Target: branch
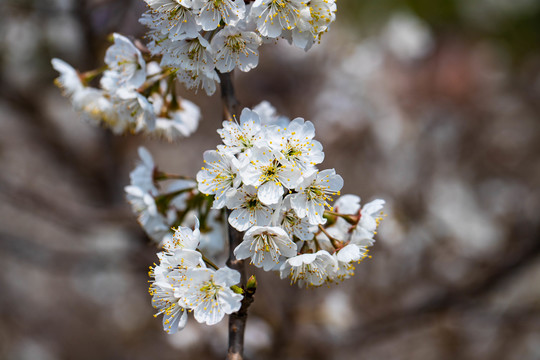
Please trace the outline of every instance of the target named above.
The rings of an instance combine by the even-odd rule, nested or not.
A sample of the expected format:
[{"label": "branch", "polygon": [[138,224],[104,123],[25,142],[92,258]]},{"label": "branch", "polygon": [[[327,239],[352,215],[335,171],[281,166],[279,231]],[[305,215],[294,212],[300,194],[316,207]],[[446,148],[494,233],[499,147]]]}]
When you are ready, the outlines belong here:
[{"label": "branch", "polygon": [[[358,346],[367,343],[372,343],[379,339],[385,339],[395,333],[399,333],[405,328],[409,329],[414,326],[421,324],[425,321],[442,312],[452,309],[464,310],[479,305],[479,298],[484,297],[521,270],[540,258],[540,229],[528,239],[520,241],[515,252],[509,253],[482,277],[471,281],[464,286],[442,290],[440,293],[425,301],[413,306],[387,314],[365,323],[351,332],[354,336],[344,341],[344,345]],[[519,238],[518,233],[514,238]]]},{"label": "branch", "polygon": [[[231,226],[229,225],[228,229],[229,241],[229,256],[226,264],[232,269],[239,271],[241,275],[241,281],[240,286],[244,291],[244,296],[241,307],[238,311],[230,315],[229,320],[229,344],[227,360],[243,360],[244,335],[247,318],[247,312],[249,307],[253,301],[255,289],[246,289],[246,276],[244,260],[237,260],[234,254],[234,249],[243,241],[243,235]],[[220,79],[221,94],[225,119],[231,119],[238,114],[239,108],[239,104],[234,94],[234,89],[231,77],[231,73],[222,73],[218,72]],[[230,211],[227,211],[227,215],[230,215]]]},{"label": "branch", "polygon": [[232,82],[232,72],[226,73],[222,73],[218,71],[218,73],[220,80],[221,95],[223,106],[224,120],[228,120],[231,119],[239,113],[239,103],[235,96],[233,83]]}]

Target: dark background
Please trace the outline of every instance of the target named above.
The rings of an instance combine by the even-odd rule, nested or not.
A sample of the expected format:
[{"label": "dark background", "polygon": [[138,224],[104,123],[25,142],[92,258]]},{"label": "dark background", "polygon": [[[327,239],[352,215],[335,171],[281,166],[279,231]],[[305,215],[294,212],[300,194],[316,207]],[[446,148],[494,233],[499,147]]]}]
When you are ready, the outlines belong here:
[{"label": "dark background", "polygon": [[[284,115],[312,120],[327,155],[322,168],[333,168],[345,178],[344,193],[359,194],[364,201],[384,197],[388,216],[381,226],[371,258],[358,265],[355,277],[336,287],[301,290],[271,274],[258,273],[259,287],[248,323],[245,348],[249,359],[540,359],[540,2],[536,0],[361,0],[339,0],[337,22],[308,55],[282,42],[262,48],[259,67],[247,74],[236,74],[237,95],[244,106],[253,106],[266,98]],[[165,334],[149,303],[147,269],[156,259],[156,248],[147,240],[126,203],[122,190],[136,161],[137,146],[148,146],[161,169],[191,176],[201,167],[203,150],[216,148],[221,112],[219,93],[210,98],[184,91],[184,96],[201,106],[203,117],[197,134],[173,145],[137,136],[117,136],[83,122],[52,82],[57,75],[50,66],[51,57],[60,57],[84,72],[102,65],[108,35],[113,31],[140,38],[145,30],[136,21],[145,8],[144,1],[1,0],[0,7],[0,358],[11,360],[93,359],[223,359],[226,351],[226,320],[212,328],[191,322],[185,330],[173,336]]]}]

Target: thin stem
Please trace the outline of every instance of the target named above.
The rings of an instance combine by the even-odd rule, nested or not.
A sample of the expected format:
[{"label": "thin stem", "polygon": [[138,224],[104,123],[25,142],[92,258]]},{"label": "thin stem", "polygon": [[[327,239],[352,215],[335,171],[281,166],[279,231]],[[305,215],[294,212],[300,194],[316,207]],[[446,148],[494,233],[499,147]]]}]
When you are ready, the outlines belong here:
[{"label": "thin stem", "polygon": [[339,241],[330,235],[323,226],[319,225],[319,229],[326,235],[336,250],[341,248],[342,246]]},{"label": "thin stem", "polygon": [[357,224],[359,219],[360,218],[356,215],[342,214],[336,212],[325,210],[324,214],[326,215],[330,215],[343,218],[345,220],[349,223],[353,225]]},{"label": "thin stem", "polygon": [[201,252],[202,258],[205,263],[210,266],[216,270],[217,270],[220,268],[216,265],[210,260]]},{"label": "thin stem", "polygon": [[169,180],[185,180],[196,181],[194,178],[187,176],[172,174],[161,172],[160,173],[159,171],[154,173],[154,180],[156,181]]}]

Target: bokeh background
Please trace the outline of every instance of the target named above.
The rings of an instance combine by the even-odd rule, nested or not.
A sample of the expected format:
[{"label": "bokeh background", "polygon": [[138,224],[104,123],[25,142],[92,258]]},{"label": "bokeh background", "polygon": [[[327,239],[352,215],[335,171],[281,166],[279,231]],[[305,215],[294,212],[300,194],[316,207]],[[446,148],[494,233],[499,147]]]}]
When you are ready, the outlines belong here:
[{"label": "bokeh background", "polygon": [[[540,359],[540,0],[339,0],[337,22],[308,55],[281,42],[263,47],[259,67],[247,74],[236,74],[237,96],[246,107],[268,99],[283,115],[313,120],[327,155],[323,167],[336,169],[345,179],[344,192],[360,195],[364,202],[378,197],[387,200],[386,216],[369,259],[358,265],[356,276],[338,286],[308,290],[294,288],[274,274],[260,274],[255,304],[251,307],[246,336],[247,359]],[[145,9],[143,0],[0,0],[0,359],[14,360],[97,359],[223,359],[226,351],[226,320],[212,328],[191,322],[185,330],[173,336],[165,334],[149,303],[147,269],[156,260],[155,249],[139,227],[122,194],[136,160],[136,148],[142,144],[151,150],[160,169],[192,176],[201,166],[203,150],[215,148],[221,115],[219,94],[209,97],[183,92],[202,108],[203,117],[197,134],[173,145],[137,136],[117,136],[83,122],[52,82],[56,75],[49,60],[58,56],[84,72],[101,65],[109,34],[114,31],[139,38],[145,34],[137,19]]]}]

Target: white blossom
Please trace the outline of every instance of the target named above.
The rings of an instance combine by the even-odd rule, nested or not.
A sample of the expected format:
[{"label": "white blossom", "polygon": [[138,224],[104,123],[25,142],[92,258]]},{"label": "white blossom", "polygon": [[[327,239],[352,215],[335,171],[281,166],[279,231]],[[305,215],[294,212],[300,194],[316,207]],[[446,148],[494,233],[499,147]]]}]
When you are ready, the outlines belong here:
[{"label": "white blossom", "polygon": [[279,263],[282,257],[290,258],[297,255],[297,245],[293,242],[285,231],[280,227],[274,227],[254,226],[244,233],[243,242],[234,249],[234,254],[238,260],[251,258],[251,263],[258,267],[262,267],[265,271],[269,271]]},{"label": "white blossom", "polygon": [[199,322],[213,325],[222,320],[225,314],[230,314],[239,310],[241,306],[242,295],[235,293],[230,287],[240,282],[240,272],[225,267],[215,271],[210,269],[196,268],[191,268],[187,270],[183,285],[178,290],[178,294],[183,297],[187,306],[193,310],[195,319]]},{"label": "white blossom", "polygon": [[219,27],[220,21],[222,21],[227,25],[236,25],[239,21],[245,17],[245,5],[244,0],[193,0],[194,7],[200,9],[197,18],[197,23],[201,25],[203,30],[207,31],[214,30]]},{"label": "white blossom", "polygon": [[166,239],[163,243],[163,248],[166,250],[171,252],[180,249],[195,250],[198,246],[200,241],[200,237],[199,222],[197,221],[193,230],[190,227],[180,226],[174,229],[174,234],[172,238]]},{"label": "white blossom", "polygon": [[290,196],[287,196],[275,212],[274,217],[275,218],[274,223],[276,223],[284,229],[292,239],[295,235],[299,240],[313,240],[316,227],[310,224],[307,218],[299,218],[290,204]]},{"label": "white blossom", "polygon": [[293,189],[298,183],[301,177],[301,169],[297,167],[294,163],[280,162],[271,149],[267,148],[253,147],[251,154],[250,159],[241,172],[242,180],[245,184],[255,186],[258,190],[258,196],[261,202],[268,205],[278,203],[282,197],[285,191],[284,186],[288,189]]},{"label": "white blossom", "polygon": [[290,278],[292,283],[298,283],[299,287],[308,286],[319,286],[328,281],[336,265],[335,259],[325,250],[321,250],[316,253],[311,253],[303,254],[287,259],[281,267],[280,272],[281,279]]},{"label": "white blossom", "polygon": [[77,93],[83,90],[84,86],[82,83],[78,73],[73,67],[64,61],[56,58],[53,58],[51,61],[53,68],[60,73],[59,77],[55,79],[55,83],[63,90],[65,94],[71,98]]},{"label": "white blossom", "polygon": [[125,87],[130,88],[138,88],[143,84],[146,78],[146,64],[141,53],[130,40],[120,34],[114,33],[113,36],[114,40],[114,44],[107,49],[105,56],[105,62],[108,66],[108,70],[104,72],[101,83],[104,88],[110,91]]},{"label": "white blossom", "polygon": [[251,8],[252,16],[256,18],[257,28],[262,36],[274,38],[280,36],[283,30],[290,30],[296,27],[301,11],[307,8],[306,1],[304,0],[256,0]]},{"label": "white blossom", "polygon": [[228,220],[230,224],[239,231],[244,231],[255,225],[262,226],[266,226],[270,224],[272,219],[272,215],[276,205],[265,205],[257,198],[257,190],[252,186],[243,186],[232,196],[228,198],[226,206],[230,209],[233,209]]},{"label": "white blossom", "polygon": [[213,56],[211,50],[210,43],[200,35],[191,39],[187,38],[178,41],[170,42],[166,48],[160,65],[172,67],[180,70],[193,72],[197,75],[201,75],[212,71],[214,66]]},{"label": "white blossom", "polygon": [[136,167],[130,174],[130,181],[131,185],[136,186],[148,192],[152,195],[157,195],[158,191],[154,183],[154,176],[155,165],[152,156],[145,147],[139,147],[138,152],[141,161]]},{"label": "white blossom", "polygon": [[162,241],[166,234],[169,233],[169,227],[165,218],[158,211],[154,198],[146,191],[136,186],[125,186],[126,198],[131,205],[133,210],[138,216],[138,221],[150,238],[158,243]]},{"label": "white blossom", "polygon": [[216,68],[221,72],[230,72],[236,67],[245,72],[251,70],[257,66],[259,58],[258,47],[262,44],[262,40],[256,33],[249,31],[244,31],[232,26],[227,26],[221,30],[212,38],[211,45],[215,55],[214,60]]},{"label": "white blossom", "polygon": [[145,0],[152,10],[148,14],[152,19],[145,22],[151,21],[151,24],[145,24],[156,29],[172,40],[179,40],[184,37],[195,38],[201,28],[195,20],[195,14],[193,11],[192,0]]},{"label": "white blossom", "polygon": [[186,86],[186,88],[195,90],[196,93],[200,88],[204,89],[207,95],[210,96],[214,94],[216,90],[216,84],[220,82],[219,76],[215,70],[211,70],[210,72],[202,73],[192,70],[187,70],[183,71],[179,71],[177,74],[177,79]]},{"label": "white blossom", "polygon": [[368,251],[367,247],[361,247],[354,244],[349,244],[333,254],[336,262],[333,275],[334,280],[342,281],[349,278],[353,276],[355,268],[354,263],[362,261],[367,255]]},{"label": "white blossom", "polygon": [[237,189],[241,183],[239,172],[240,163],[234,156],[227,154],[223,154],[218,151],[210,150],[204,152],[204,163],[207,165],[201,169],[197,174],[198,187],[201,192],[208,195],[215,195],[215,200],[213,206],[215,209],[224,208],[227,198],[235,194]]},{"label": "white blossom", "polygon": [[352,233],[352,242],[358,245],[372,246],[374,242],[373,238],[376,232],[378,225],[382,219],[380,211],[383,207],[386,201],[379,199],[377,199],[363,206],[360,212],[360,219]]},{"label": "white blossom", "polygon": [[218,149],[224,152],[233,154],[244,153],[244,158],[249,158],[250,151],[248,152],[252,147],[259,144],[264,146],[264,141],[262,137],[260,121],[258,114],[245,107],[241,113],[239,124],[236,119],[228,120],[223,122],[223,128],[217,131],[221,137],[224,145],[218,145]]},{"label": "white blossom", "polygon": [[176,110],[170,107],[172,106],[165,106],[167,112],[165,115],[159,111],[164,107],[163,97],[159,96],[153,96],[153,103],[154,111],[160,115],[156,120],[155,126],[154,130],[147,133],[159,136],[172,142],[181,138],[190,136],[197,129],[201,116],[199,107],[190,101],[183,99],[178,99],[177,101],[178,105]]},{"label": "white blossom", "polygon": [[273,149],[279,151],[282,158],[292,165],[298,167],[301,171],[301,175],[307,177],[316,171],[315,165],[320,164],[324,158],[324,154],[322,150],[322,145],[317,141],[313,139],[315,135],[315,130],[313,124],[309,121],[305,121],[301,118],[296,118],[285,128],[277,128],[275,131],[269,132],[269,146]]},{"label": "white blossom", "polygon": [[361,200],[359,196],[351,194],[347,194],[339,197],[334,204],[335,211],[341,214],[354,215],[358,214],[361,207],[360,202]]},{"label": "white blossom", "polygon": [[252,111],[256,112],[259,116],[261,125],[276,125],[282,128],[287,126],[291,120],[284,116],[278,116],[275,108],[267,101],[263,101],[255,106]]},{"label": "white blossom", "polygon": [[333,200],[331,196],[338,194],[343,186],[343,181],[342,177],[336,174],[334,169],[328,169],[311,175],[303,180],[297,187],[298,193],[291,195],[291,205],[294,209],[300,218],[308,217],[310,223],[315,225],[327,222],[323,217],[325,207],[332,208],[328,202]]},{"label": "white blossom", "polygon": [[175,289],[181,286],[181,281],[185,278],[185,274],[188,269],[203,266],[201,254],[195,251],[187,250],[177,250],[171,253],[167,252],[157,253],[160,259],[160,263],[151,269],[149,275],[153,278],[149,291],[152,296],[152,306],[158,310],[157,316],[163,313],[163,327],[166,332],[172,334],[184,328],[187,322],[187,315],[183,298],[175,293]]},{"label": "white blossom", "polygon": [[[187,202],[194,194],[192,193],[196,192],[197,183],[193,180],[179,179],[171,182],[170,183],[167,188],[166,194],[173,194],[178,193],[170,200],[169,205],[174,211],[186,211],[188,206]],[[195,226],[195,220],[192,225]]]},{"label": "white blossom", "polygon": [[307,8],[302,9],[297,23],[297,27],[292,30],[292,42],[295,46],[308,51],[320,35],[329,28],[330,24],[335,20],[336,7],[335,0],[310,0]]},{"label": "white blossom", "polygon": [[118,112],[119,120],[126,124],[128,129],[136,133],[145,130],[153,130],[155,126],[156,116],[152,105],[147,98],[133,89],[126,88],[122,88],[117,91],[116,96],[112,97],[113,106],[116,110]]}]

